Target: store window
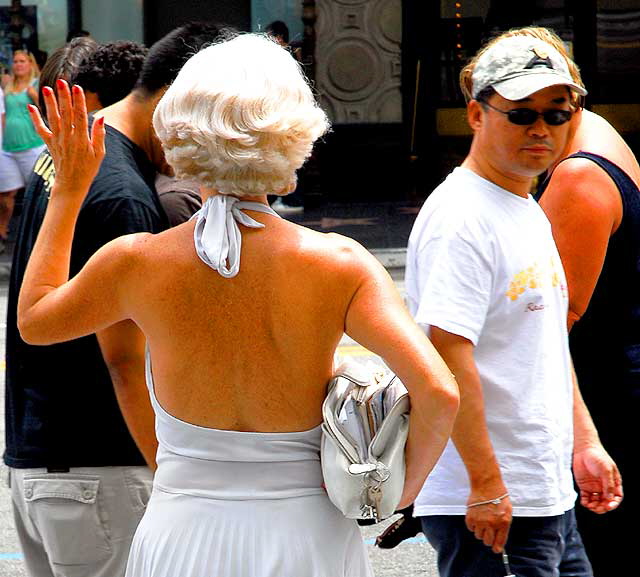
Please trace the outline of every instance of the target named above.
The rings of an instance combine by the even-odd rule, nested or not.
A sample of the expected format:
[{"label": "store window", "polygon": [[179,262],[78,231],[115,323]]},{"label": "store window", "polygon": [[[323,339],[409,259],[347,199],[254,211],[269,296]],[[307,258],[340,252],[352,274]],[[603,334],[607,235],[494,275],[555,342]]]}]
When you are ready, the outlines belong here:
[{"label": "store window", "polygon": [[143,0],[82,0],[82,27],[90,32],[91,36],[99,42],[107,42],[119,40],[129,40],[142,43],[144,38],[143,29]]},{"label": "store window", "polygon": [[525,2],[515,2],[511,0],[441,0],[441,43],[440,106],[464,106],[464,100],[458,85],[458,77],[461,69],[466,63],[488,39],[512,28],[532,25],[552,28],[564,41],[571,53],[573,42],[574,21],[570,7],[573,2],[562,0],[532,0]]},{"label": "store window", "polygon": [[9,68],[12,61],[13,49],[18,46],[34,53],[41,64],[46,60],[47,55],[66,42],[68,17],[67,12],[67,0],[23,0],[21,8],[17,7],[15,2],[8,0],[0,0],[0,67]]},{"label": "store window", "polygon": [[274,21],[279,21],[284,22],[288,29],[289,33],[289,41],[295,44],[301,44],[303,35],[302,10],[302,0],[252,0],[251,5],[251,28],[253,32],[264,32],[267,26]]}]

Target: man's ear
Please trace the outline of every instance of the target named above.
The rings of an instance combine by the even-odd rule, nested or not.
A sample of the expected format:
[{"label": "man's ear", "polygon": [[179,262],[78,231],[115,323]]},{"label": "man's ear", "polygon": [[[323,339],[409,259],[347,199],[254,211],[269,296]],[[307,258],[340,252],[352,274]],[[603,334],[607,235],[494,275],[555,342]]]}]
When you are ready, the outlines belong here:
[{"label": "man's ear", "polygon": [[480,129],[482,125],[484,118],[484,110],[481,103],[476,100],[471,100],[467,105],[467,117],[469,125],[474,132]]}]

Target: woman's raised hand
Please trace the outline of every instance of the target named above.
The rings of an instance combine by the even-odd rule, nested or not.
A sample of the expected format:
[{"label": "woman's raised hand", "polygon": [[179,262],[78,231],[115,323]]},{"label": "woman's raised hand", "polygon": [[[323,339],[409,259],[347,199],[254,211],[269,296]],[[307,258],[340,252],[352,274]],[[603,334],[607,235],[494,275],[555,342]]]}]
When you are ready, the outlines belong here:
[{"label": "woman's raised hand", "polygon": [[47,112],[49,127],[44,122],[38,108],[32,105],[28,106],[35,129],[46,145],[54,161],[56,174],[53,194],[61,194],[68,197],[80,196],[83,200],[98,170],[105,153],[104,141],[105,137],[104,118],[94,120],[90,135],[88,128],[88,118],[84,93],[80,86],[74,85],[71,90],[65,80],[57,80],[57,98],[50,86],[42,89]]}]

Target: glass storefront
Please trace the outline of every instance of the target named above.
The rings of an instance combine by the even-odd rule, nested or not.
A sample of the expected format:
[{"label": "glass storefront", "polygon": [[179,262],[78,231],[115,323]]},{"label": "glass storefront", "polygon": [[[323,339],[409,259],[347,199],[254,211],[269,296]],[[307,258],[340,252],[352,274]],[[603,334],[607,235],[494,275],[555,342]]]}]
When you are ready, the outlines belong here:
[{"label": "glass storefront", "polygon": [[338,164],[342,158],[349,159],[354,177],[346,188],[353,192],[367,186],[367,168],[379,162],[388,164],[392,173],[403,175],[407,172],[404,157],[419,158],[427,173],[437,178],[461,159],[471,135],[464,112],[464,101],[458,86],[459,70],[489,37],[513,27],[536,25],[550,27],[561,36],[580,67],[589,92],[586,104],[640,143],[640,102],[629,89],[640,74],[640,0],[531,0],[519,3],[513,0],[219,0],[215,2],[139,0],[23,0],[19,23],[11,7],[19,3],[14,0],[0,0],[0,65],[9,66],[13,45],[21,44],[38,54],[41,60],[66,41],[69,23],[88,31],[100,42],[122,39],[153,42],[178,23],[197,18],[215,19],[243,30],[263,31],[274,20],[282,20],[289,28],[290,42],[302,46],[299,50],[318,96],[334,125],[334,132],[327,137],[326,155],[338,151],[325,162]]},{"label": "glass storefront", "polygon": [[254,32],[263,32],[268,25],[275,21],[281,21],[285,23],[289,31],[289,41],[295,43],[301,43],[303,34],[302,9],[302,0],[251,0],[251,30]]},{"label": "glass storefront", "polygon": [[572,14],[564,0],[542,0],[520,3],[509,0],[441,0],[441,25],[442,37],[440,59],[441,64],[440,85],[440,105],[445,106],[460,106],[465,104],[458,85],[458,77],[460,70],[465,64],[488,39],[510,28],[533,25],[552,28],[566,43],[570,51],[572,50],[574,25]]},{"label": "glass storefront", "polygon": [[144,38],[143,21],[143,0],[110,0],[106,2],[102,0],[81,0],[82,28],[90,32],[91,36],[99,42],[107,42],[119,40],[129,40],[142,43]]},{"label": "glass storefront", "polygon": [[[640,73],[640,0],[532,0],[528,2],[516,2],[512,0],[440,0],[440,14],[431,29],[436,38],[421,40],[424,53],[434,53],[433,65],[424,74],[423,85],[434,86],[436,94],[421,98],[418,109],[418,131],[421,157],[426,175],[445,175],[465,157],[471,138],[471,132],[466,119],[465,104],[458,82],[459,72],[465,64],[488,39],[510,28],[528,26],[544,26],[552,29],[562,38],[580,69],[589,94],[586,101],[587,106],[608,120],[620,131],[636,153],[640,153],[640,101],[628,87],[634,86]],[[437,141],[440,158],[434,158],[429,152]],[[420,28],[412,30],[419,39]]]},{"label": "glass storefront", "polygon": [[67,8],[68,4],[67,0],[25,0],[22,4],[22,9],[17,11],[16,3],[9,0],[0,0],[0,65],[8,69],[12,60],[13,46],[20,46],[27,49],[35,54],[41,64],[46,60],[46,56],[66,41],[68,18]]},{"label": "glass storefront", "polygon": [[493,36],[511,28],[531,25],[551,28],[562,38],[582,69],[590,91],[589,102],[594,103],[614,103],[629,102],[629,78],[640,74],[640,0],[600,0],[584,3],[567,0],[539,0],[528,2],[514,2],[510,0],[441,0],[440,83],[440,106],[459,106],[465,104],[457,84],[460,69],[485,41]]},{"label": "glass storefront", "polygon": [[42,66],[49,54],[66,42],[69,29],[69,11],[77,10],[76,19],[81,14],[81,24],[79,28],[86,30],[99,42],[105,42],[123,39],[142,42],[144,37],[143,18],[143,0],[83,0],[76,2],[65,0],[23,0],[20,7],[10,0],[0,0],[0,67],[9,68],[14,47],[20,46],[33,52]]}]

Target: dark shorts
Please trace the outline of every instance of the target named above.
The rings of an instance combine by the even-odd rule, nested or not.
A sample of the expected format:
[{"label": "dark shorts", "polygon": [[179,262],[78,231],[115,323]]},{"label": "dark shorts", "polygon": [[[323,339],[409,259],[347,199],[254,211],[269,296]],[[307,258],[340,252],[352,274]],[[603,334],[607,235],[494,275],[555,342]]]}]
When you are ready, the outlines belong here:
[{"label": "dark shorts", "polygon": [[[505,549],[509,557],[511,573],[519,577],[593,577],[592,569],[577,529],[574,510],[572,509],[563,515],[550,517],[517,517],[513,519]],[[429,516],[420,518],[425,536],[437,552],[440,577],[504,577],[506,573],[501,555],[495,554],[468,530],[463,516]]]}]

